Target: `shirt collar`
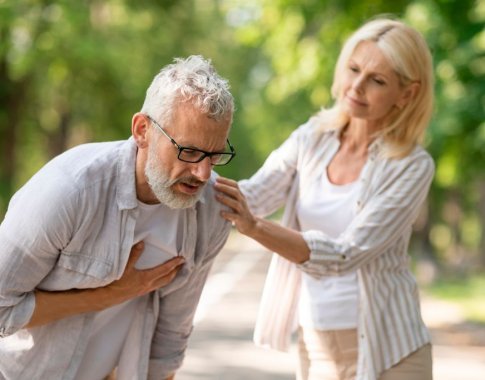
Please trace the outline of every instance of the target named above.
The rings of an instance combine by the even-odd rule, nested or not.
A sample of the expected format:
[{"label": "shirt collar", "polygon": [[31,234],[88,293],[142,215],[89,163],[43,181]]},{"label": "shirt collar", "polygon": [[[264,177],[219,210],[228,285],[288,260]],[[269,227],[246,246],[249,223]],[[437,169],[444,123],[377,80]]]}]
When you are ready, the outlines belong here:
[{"label": "shirt collar", "polygon": [[382,136],[379,136],[370,144],[368,149],[369,155],[375,158],[376,157],[382,153],[384,146],[384,141]]},{"label": "shirt collar", "polygon": [[[382,152],[384,148],[384,140],[382,136],[379,136],[369,145],[368,150],[369,156],[374,158],[380,155]],[[338,128],[330,131],[333,139],[337,141],[338,147],[340,144],[340,138],[339,138],[342,131],[342,128]]]},{"label": "shirt collar", "polygon": [[117,183],[116,196],[119,209],[133,209],[137,207],[136,185],[135,170],[137,146],[132,136],[121,146],[118,158],[116,185]]}]

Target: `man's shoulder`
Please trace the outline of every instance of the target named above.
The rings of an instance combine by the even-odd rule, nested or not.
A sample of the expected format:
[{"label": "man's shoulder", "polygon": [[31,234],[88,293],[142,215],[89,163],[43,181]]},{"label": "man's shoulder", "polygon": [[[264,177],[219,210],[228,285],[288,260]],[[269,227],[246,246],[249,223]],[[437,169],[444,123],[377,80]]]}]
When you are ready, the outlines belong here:
[{"label": "man's shoulder", "polygon": [[215,197],[216,193],[214,188],[215,180],[219,175],[213,171],[211,177],[206,185],[201,200],[196,204],[197,214],[197,230],[199,246],[207,248],[209,250],[204,252],[205,260],[210,260],[214,259],[216,255],[222,248],[228,236],[231,229],[231,223],[224,219],[221,215],[221,211],[227,207],[219,203]]},{"label": "man's shoulder", "polygon": [[126,159],[127,141],[121,141],[83,144],[74,147],[55,157],[30,178],[12,199],[17,198],[22,194],[28,195],[33,192],[38,194],[40,188],[42,193],[52,201],[60,202],[77,198],[87,191],[99,193],[100,189],[109,187],[110,183],[114,185],[119,172],[120,160]]},{"label": "man's shoulder", "polygon": [[55,158],[45,166],[45,170],[56,173],[77,186],[81,187],[111,178],[117,174],[119,166],[127,154],[129,141],[123,140],[124,141],[102,142],[90,143],[79,145],[68,150]]},{"label": "man's shoulder", "polygon": [[68,165],[73,169],[77,169],[81,170],[89,166],[98,164],[102,165],[104,164],[113,165],[113,159],[120,154],[120,151],[127,142],[125,139],[120,141],[86,143],[72,147],[53,159],[52,162],[59,166]]},{"label": "man's shoulder", "polygon": [[220,216],[220,211],[227,207],[216,200],[216,193],[214,187],[216,179],[219,175],[213,171],[210,178],[205,186],[203,195],[202,199],[199,203],[199,211],[202,211],[204,214],[204,218],[208,220],[213,225],[217,225],[221,227],[230,226],[228,222]]},{"label": "man's shoulder", "polygon": [[202,200],[200,203],[202,208],[211,210],[215,208],[220,209],[221,205],[215,198],[215,191],[214,186],[216,179],[219,175],[216,172],[212,171],[211,176],[207,182],[205,186],[203,191]]}]

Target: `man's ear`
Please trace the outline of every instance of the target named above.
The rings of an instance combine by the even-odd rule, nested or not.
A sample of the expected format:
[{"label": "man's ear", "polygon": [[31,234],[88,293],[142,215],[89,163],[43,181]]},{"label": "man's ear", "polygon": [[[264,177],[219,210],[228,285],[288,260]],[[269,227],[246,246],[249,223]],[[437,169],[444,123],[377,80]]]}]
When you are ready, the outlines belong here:
[{"label": "man's ear", "polygon": [[132,129],[131,127],[133,137],[137,144],[138,148],[142,149],[148,147],[148,131],[150,126],[150,122],[148,118],[144,114],[140,113],[133,114],[132,123]]},{"label": "man's ear", "polygon": [[418,82],[413,82],[405,87],[401,96],[399,100],[397,101],[396,106],[397,108],[402,109],[409,103],[409,101],[416,97],[419,92],[420,88],[420,83]]}]

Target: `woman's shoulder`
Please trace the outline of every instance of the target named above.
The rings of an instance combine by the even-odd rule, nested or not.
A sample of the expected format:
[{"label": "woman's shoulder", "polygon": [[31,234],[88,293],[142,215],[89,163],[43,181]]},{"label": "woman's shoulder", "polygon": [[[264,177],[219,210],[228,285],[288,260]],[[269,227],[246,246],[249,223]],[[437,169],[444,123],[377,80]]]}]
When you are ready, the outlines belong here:
[{"label": "woman's shoulder", "polygon": [[380,165],[383,173],[387,173],[390,177],[392,172],[396,172],[400,173],[404,170],[410,170],[423,173],[421,175],[431,176],[434,174],[435,166],[433,158],[425,148],[417,144],[408,154],[400,158],[384,158],[380,160]]},{"label": "woman's shoulder", "polygon": [[302,124],[297,128],[295,132],[299,135],[304,137],[308,137],[313,139],[317,137],[320,138],[329,138],[337,136],[338,133],[342,126],[342,125],[339,121],[338,115],[331,109],[323,109],[310,117],[306,122]]},{"label": "woman's shoulder", "polygon": [[412,163],[416,165],[425,166],[429,167],[429,168],[434,170],[434,160],[430,154],[425,148],[420,145],[416,145],[412,151],[406,156],[402,160],[406,163],[410,164]]}]

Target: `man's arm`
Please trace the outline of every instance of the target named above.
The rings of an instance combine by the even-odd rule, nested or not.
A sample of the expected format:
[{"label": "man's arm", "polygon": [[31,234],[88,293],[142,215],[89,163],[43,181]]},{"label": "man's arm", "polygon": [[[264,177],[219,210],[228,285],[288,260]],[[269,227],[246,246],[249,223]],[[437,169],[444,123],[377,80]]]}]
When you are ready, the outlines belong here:
[{"label": "man's arm", "polygon": [[29,323],[24,327],[34,327],[50,323],[71,316],[87,312],[99,311],[165,286],[171,282],[184,262],[183,257],[176,257],[156,267],[144,270],[135,270],[135,264],[143,251],[143,243],[139,243],[133,246],[126,268],[121,278],[104,287],[91,289],[77,289],[54,292],[35,290],[35,308]]}]

